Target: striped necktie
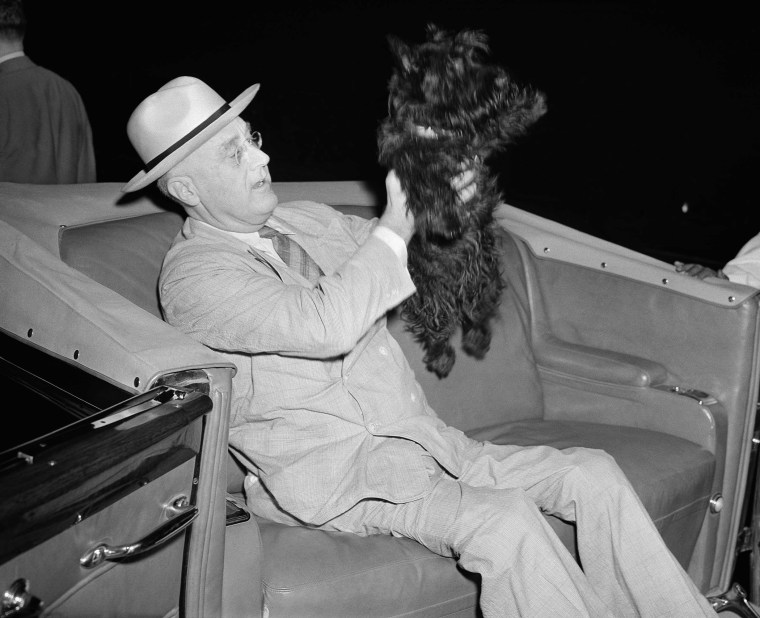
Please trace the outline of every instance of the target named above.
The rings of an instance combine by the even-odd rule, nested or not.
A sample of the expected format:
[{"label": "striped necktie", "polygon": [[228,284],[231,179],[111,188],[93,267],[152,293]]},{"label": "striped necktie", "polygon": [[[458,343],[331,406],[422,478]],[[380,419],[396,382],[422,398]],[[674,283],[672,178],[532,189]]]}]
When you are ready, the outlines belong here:
[{"label": "striped necktie", "polygon": [[259,236],[263,238],[268,238],[272,240],[274,248],[277,253],[286,265],[299,271],[301,275],[308,279],[311,283],[316,283],[320,277],[324,274],[322,270],[305,250],[288,235],[282,233],[268,226],[263,226],[259,231]]}]

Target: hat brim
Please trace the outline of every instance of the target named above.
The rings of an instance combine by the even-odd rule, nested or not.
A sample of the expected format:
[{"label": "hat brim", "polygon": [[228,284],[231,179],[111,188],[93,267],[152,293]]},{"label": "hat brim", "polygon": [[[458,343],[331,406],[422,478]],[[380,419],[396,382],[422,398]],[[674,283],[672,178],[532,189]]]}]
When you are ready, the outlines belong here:
[{"label": "hat brim", "polygon": [[147,172],[142,170],[123,186],[121,191],[126,193],[139,190],[156,180],[208,140],[239,115],[251,102],[260,88],[260,84],[254,84],[229,103],[230,109],[181,146],[172,152]]}]

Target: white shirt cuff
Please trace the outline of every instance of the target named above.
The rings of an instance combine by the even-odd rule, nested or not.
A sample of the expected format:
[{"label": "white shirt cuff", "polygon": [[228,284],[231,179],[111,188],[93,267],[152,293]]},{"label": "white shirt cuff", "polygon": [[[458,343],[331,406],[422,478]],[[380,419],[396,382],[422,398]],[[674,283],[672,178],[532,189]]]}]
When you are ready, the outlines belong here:
[{"label": "white shirt cuff", "polygon": [[371,233],[387,244],[399,258],[405,267],[407,264],[407,247],[403,238],[389,228],[378,224]]}]

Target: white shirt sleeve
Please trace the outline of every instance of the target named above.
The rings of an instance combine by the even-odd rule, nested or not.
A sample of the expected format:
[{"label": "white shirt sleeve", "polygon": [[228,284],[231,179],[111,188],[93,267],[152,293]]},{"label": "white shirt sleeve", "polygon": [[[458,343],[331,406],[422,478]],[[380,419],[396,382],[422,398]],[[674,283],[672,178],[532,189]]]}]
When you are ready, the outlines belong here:
[{"label": "white shirt sleeve", "polygon": [[728,278],[732,282],[750,286],[760,288],[760,233],[747,242],[737,254],[737,256],[728,262],[723,268],[723,272]]},{"label": "white shirt sleeve", "polygon": [[408,256],[406,243],[404,241],[400,236],[389,228],[378,224],[371,233],[376,236],[390,246],[390,247],[399,258],[405,267],[407,264],[407,258]]}]

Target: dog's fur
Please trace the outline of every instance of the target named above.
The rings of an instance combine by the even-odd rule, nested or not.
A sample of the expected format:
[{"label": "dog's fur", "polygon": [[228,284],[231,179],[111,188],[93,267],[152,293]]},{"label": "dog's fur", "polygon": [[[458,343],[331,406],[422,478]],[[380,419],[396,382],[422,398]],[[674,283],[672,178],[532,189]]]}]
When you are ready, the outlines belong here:
[{"label": "dog's fur", "polygon": [[[462,348],[475,358],[484,358],[491,341],[491,320],[495,317],[504,284],[499,268],[500,256],[494,210],[501,200],[496,179],[485,165],[486,158],[518,137],[546,111],[544,95],[532,89],[518,87],[503,68],[483,62],[489,51],[487,38],[481,31],[465,30],[453,36],[431,24],[427,27],[427,41],[411,47],[393,35],[387,39],[397,62],[389,83],[389,114],[378,129],[379,162],[396,171],[407,197],[408,207],[415,218],[416,233],[409,245],[409,270],[418,292],[402,304],[401,317],[424,351],[426,368],[442,379],[452,370],[456,355],[449,340],[460,326],[462,330]],[[463,203],[451,181],[466,168],[475,171],[475,195]]]}]

